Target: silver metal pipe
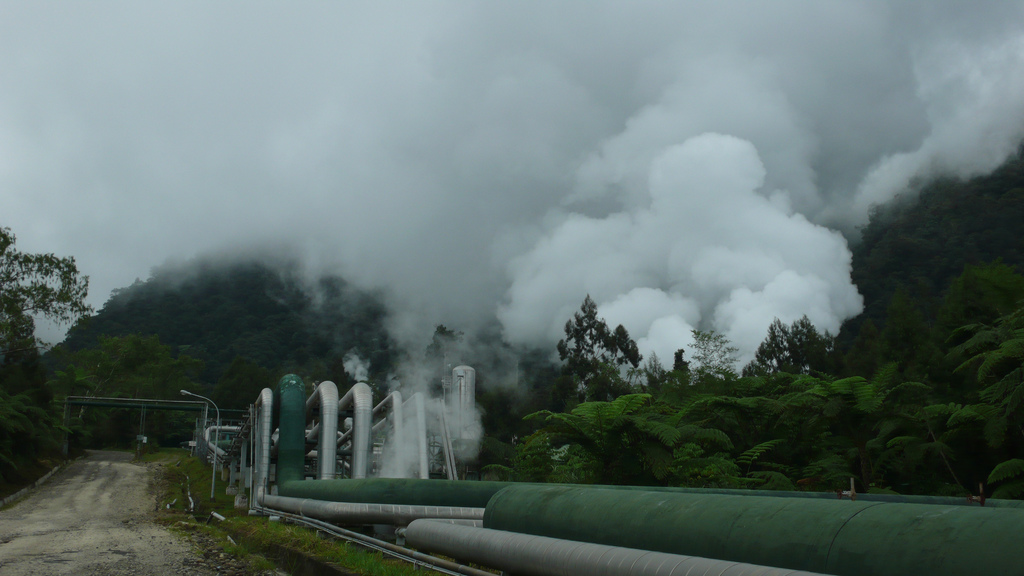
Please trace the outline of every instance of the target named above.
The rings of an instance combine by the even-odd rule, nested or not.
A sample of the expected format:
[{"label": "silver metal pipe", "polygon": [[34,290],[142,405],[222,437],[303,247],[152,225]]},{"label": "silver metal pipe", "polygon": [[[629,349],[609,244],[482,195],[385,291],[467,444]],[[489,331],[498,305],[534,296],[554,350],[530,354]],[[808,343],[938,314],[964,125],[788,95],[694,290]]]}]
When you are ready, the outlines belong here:
[{"label": "silver metal pipe", "polygon": [[210,441],[210,435],[213,431],[217,435],[221,432],[239,432],[242,428],[239,426],[209,426],[204,431],[204,439],[208,447],[208,451],[216,454],[218,459],[218,460],[222,460],[228,453],[214,443]]},{"label": "silver metal pipe", "polygon": [[[366,478],[369,470],[369,457],[372,438],[372,414],[373,406],[372,391],[366,383],[361,382],[354,385],[338,402],[338,411],[345,410],[351,406],[353,410],[353,426],[351,432],[353,454],[352,459],[352,478]],[[343,443],[344,435],[336,445]]]},{"label": "silver metal pipe", "polygon": [[824,576],[816,573],[697,557],[610,546],[444,523],[420,518],[411,522],[404,532],[407,545],[473,563],[524,576],[563,576],[569,574],[586,574],[592,576]]},{"label": "silver metal pipe", "polygon": [[320,383],[306,401],[306,417],[308,422],[314,409],[319,405],[320,411],[320,417],[318,425],[313,428],[318,429],[319,433],[317,446],[318,478],[323,479],[333,479],[335,475],[339,402],[337,387],[332,381],[325,381]]},{"label": "silver metal pipe", "polygon": [[475,388],[476,372],[474,368],[465,365],[461,365],[454,368],[452,374],[454,391],[451,399],[453,418],[454,422],[450,423],[452,436],[459,439],[468,439],[471,435],[471,426],[473,422],[473,414],[476,409],[475,396]]},{"label": "silver metal pipe", "polygon": [[253,428],[256,436],[254,444],[254,462],[255,472],[253,481],[254,491],[252,499],[255,504],[260,504],[268,487],[267,484],[269,477],[271,449],[273,393],[269,388],[264,388],[261,392],[254,405],[256,413],[255,422]]},{"label": "silver metal pipe", "polygon": [[339,502],[266,495],[263,500],[263,506],[270,508],[334,523],[345,525],[386,524],[400,526],[407,525],[414,520],[428,518],[483,521],[484,508],[425,506]]},{"label": "silver metal pipe", "polygon": [[429,479],[429,460],[428,455],[427,432],[426,414],[424,398],[422,394],[418,393],[414,395],[415,403],[415,409],[417,421],[417,434],[419,462],[420,479]]},{"label": "silver metal pipe", "polygon": [[415,570],[421,566],[427,566],[433,571],[445,574],[472,576],[494,576],[493,573],[458,564],[444,559],[434,557],[361,534],[315,519],[304,517],[289,513],[265,508],[257,508],[259,512],[265,514],[276,514],[289,519],[297,523],[315,528],[345,540],[358,543],[365,548],[378,551],[385,555],[413,564]]}]

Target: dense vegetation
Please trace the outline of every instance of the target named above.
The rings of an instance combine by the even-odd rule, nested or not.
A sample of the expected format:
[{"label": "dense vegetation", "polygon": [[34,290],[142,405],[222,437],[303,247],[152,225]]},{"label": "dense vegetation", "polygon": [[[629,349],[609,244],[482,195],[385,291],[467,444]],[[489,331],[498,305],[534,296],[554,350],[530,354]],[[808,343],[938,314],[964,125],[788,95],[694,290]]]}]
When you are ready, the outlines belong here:
[{"label": "dense vegetation", "polygon": [[[776,327],[775,338],[768,337],[743,377],[716,360],[730,356],[726,340],[704,337],[709,346],[689,362],[678,362],[670,371],[649,360],[632,383],[617,370],[598,370],[612,385],[592,389],[587,372],[566,368],[563,377],[573,379],[585,401],[562,411],[541,410],[527,417],[543,426],[506,453],[506,462],[488,467],[497,476],[532,481],[830,490],[844,488],[853,476],[860,490],[953,495],[977,494],[979,483],[994,484],[996,496],[1011,497],[1024,493],[1024,367],[1024,306],[987,323],[975,323],[956,329],[940,342],[930,342],[932,358],[950,370],[931,369],[921,380],[907,380],[908,369],[897,349],[887,349],[883,338],[874,352],[878,368],[873,374],[841,377],[820,369],[843,362],[830,336],[813,331],[808,339],[806,320]],[[1024,277],[1007,272],[1019,299],[1024,299]],[[981,271],[1006,271],[1002,264],[968,271],[964,276]],[[606,394],[608,389],[630,390],[622,395]],[[900,319],[891,315],[887,327]]]},{"label": "dense vegetation", "polygon": [[[0,327],[0,476],[15,479],[37,456],[55,450],[64,431],[58,416],[63,395],[177,398],[179,388],[210,395],[224,408],[241,407],[284,372],[297,372],[309,381],[331,379],[343,386],[354,379],[353,357],[370,366],[369,380],[383,389],[403,353],[439,375],[445,363],[469,363],[478,369],[478,395],[485,431],[479,465],[492,476],[539,481],[759,487],[773,489],[838,489],[855,477],[859,489],[938,494],[975,494],[981,482],[990,495],[1012,496],[1024,493],[1024,384],[1024,239],[1024,155],[1019,154],[993,173],[963,182],[942,178],[875,212],[854,249],[853,277],[865,298],[865,313],[845,324],[839,335],[823,334],[807,321],[772,324],[753,362],[738,371],[729,342],[714,332],[694,332],[696,344],[669,359],[641,358],[626,330],[606,326],[587,297],[555,350],[514,350],[501,342],[499,330],[475,336],[471,347],[459,331],[439,325],[426,351],[398,351],[385,331],[386,309],[379,295],[360,291],[336,276],[311,282],[289,263],[203,261],[155,270],[151,278],[116,292],[99,312],[76,325],[63,344],[44,357],[31,335],[31,311],[67,321],[89,313],[83,302],[85,284],[70,259],[17,253],[9,230],[0,245],[3,305]],[[68,429],[81,445],[124,445],[134,438],[138,417],[127,411],[79,411],[72,413]],[[153,415],[149,429],[187,429],[187,415]]]},{"label": "dense vegetation", "polygon": [[135,334],[158,335],[161,342],[204,363],[198,376],[208,384],[243,370],[243,365],[254,365],[279,373],[295,371],[315,379],[345,382],[344,357],[352,352],[373,366],[387,367],[391,362],[392,344],[383,325],[386,310],[378,295],[361,291],[336,276],[325,276],[313,283],[307,282],[293,265],[245,261],[228,263],[202,260],[182,266],[168,266],[155,270],[151,278],[115,292],[99,313],[74,327],[62,347],[70,352],[97,347],[101,338]]},{"label": "dense vegetation", "polygon": [[865,300],[865,313],[847,323],[841,336],[844,341],[854,337],[862,325],[869,320],[877,325],[883,323],[889,304],[896,292],[902,290],[914,302],[919,313],[929,322],[936,320],[936,305],[966,265],[976,265],[1000,260],[1020,271],[1024,265],[1024,243],[1021,239],[1021,224],[1024,220],[1024,146],[1018,153],[990,174],[963,181],[952,178],[941,178],[931,181],[883,206],[876,207],[858,242],[852,243],[853,261],[852,278]]}]

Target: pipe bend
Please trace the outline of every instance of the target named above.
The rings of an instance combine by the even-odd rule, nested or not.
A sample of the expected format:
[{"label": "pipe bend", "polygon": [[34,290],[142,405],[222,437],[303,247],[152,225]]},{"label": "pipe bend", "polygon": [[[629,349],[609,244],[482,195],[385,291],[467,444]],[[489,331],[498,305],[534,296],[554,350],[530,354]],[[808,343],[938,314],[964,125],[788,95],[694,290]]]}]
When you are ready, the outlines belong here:
[{"label": "pipe bend", "polygon": [[369,456],[372,439],[372,418],[373,402],[372,391],[366,383],[359,382],[349,391],[353,397],[353,425],[352,448],[353,452],[352,465],[352,478],[367,478],[369,471]]},{"label": "pipe bend", "polygon": [[311,417],[313,411],[318,405],[320,409],[320,422],[313,430],[319,432],[319,438],[317,446],[318,462],[318,479],[331,479],[335,476],[336,454],[336,441],[338,422],[339,399],[336,385],[330,381],[325,381],[320,383],[307,400],[305,405],[307,422]]}]

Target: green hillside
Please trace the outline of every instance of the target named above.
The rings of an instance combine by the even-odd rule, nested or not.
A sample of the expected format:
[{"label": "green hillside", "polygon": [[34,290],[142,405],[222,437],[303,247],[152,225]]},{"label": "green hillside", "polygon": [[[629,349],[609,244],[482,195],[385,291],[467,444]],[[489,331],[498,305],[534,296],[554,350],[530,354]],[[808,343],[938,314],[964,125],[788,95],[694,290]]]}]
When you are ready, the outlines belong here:
[{"label": "green hillside", "polygon": [[71,330],[63,346],[70,352],[96,347],[102,337],[118,337],[132,334],[157,335],[162,343],[205,364],[199,379],[208,385],[218,382],[237,358],[279,374],[295,370],[316,378],[346,382],[342,359],[353,352],[373,368],[385,371],[391,366],[392,344],[383,325],[387,312],[380,296],[357,289],[337,276],[326,276],[310,286],[293,266],[275,266],[254,262],[223,262],[199,261],[184,266],[157,268],[150,279],[115,292],[103,308]]}]

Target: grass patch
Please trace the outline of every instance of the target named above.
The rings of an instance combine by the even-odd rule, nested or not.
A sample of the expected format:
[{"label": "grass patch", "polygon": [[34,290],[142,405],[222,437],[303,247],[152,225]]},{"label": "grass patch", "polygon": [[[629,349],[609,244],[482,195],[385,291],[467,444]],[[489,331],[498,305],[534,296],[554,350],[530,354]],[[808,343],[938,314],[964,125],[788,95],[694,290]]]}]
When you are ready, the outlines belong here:
[{"label": "grass patch", "polygon": [[[416,576],[422,573],[409,564],[340,540],[323,537],[315,530],[282,522],[270,522],[264,517],[249,517],[247,509],[238,510],[234,509],[234,496],[223,493],[227,483],[218,475],[216,499],[210,502],[211,467],[190,455],[187,450],[164,449],[145,456],[144,461],[162,464],[158,503],[163,523],[176,530],[203,535],[216,542],[224,552],[243,559],[255,570],[268,570],[256,566],[269,562],[262,557],[277,548],[282,547],[344,570],[368,576]],[[214,510],[228,519],[223,522],[204,523]],[[190,490],[195,506],[193,513],[188,513],[188,494]],[[237,545],[232,545],[226,538],[234,534]]]},{"label": "grass patch", "polygon": [[378,552],[370,551],[354,544],[324,536],[314,530],[300,526],[281,522],[269,522],[264,518],[240,517],[229,520],[231,527],[243,536],[247,542],[257,547],[266,548],[273,546],[282,546],[327,563],[367,576],[412,576],[422,574],[411,565],[405,562],[389,558]]}]

